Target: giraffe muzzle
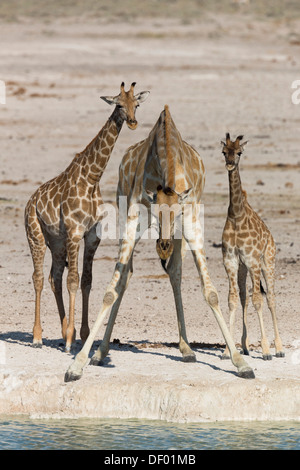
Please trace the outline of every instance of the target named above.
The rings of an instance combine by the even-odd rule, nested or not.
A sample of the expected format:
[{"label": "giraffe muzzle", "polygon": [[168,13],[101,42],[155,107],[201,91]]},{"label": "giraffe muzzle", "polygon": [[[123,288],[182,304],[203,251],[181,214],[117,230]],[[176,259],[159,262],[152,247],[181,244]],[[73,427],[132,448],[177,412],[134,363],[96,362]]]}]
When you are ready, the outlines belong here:
[{"label": "giraffe muzzle", "polygon": [[138,125],[138,122],[134,119],[135,120],[131,119],[127,119],[127,122],[126,120],[128,128],[132,130],[136,129]]},{"label": "giraffe muzzle", "polygon": [[156,249],[158,254],[161,259],[162,260],[166,260],[172,255],[174,247],[173,242],[170,240],[158,239],[156,243]]},{"label": "giraffe muzzle", "polygon": [[235,163],[226,163],[226,169],[229,171],[233,171],[236,167]]}]

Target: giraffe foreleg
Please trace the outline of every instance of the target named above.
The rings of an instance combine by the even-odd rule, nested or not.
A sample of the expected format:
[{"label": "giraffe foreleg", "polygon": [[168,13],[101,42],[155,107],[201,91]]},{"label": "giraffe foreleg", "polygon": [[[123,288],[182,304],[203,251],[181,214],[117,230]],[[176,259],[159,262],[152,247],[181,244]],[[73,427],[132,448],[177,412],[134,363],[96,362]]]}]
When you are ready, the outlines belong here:
[{"label": "giraffe foreleg", "polygon": [[189,344],[187,339],[182,300],[181,289],[182,267],[182,241],[178,239],[174,241],[174,249],[169,262],[167,266],[167,270],[170,280],[174,295],[177,316],[179,335],[179,349],[182,354],[182,358],[184,362],[196,362],[196,357]]},{"label": "giraffe foreleg", "polygon": [[85,246],[84,250],[83,269],[81,279],[82,303],[82,320],[80,332],[80,335],[83,345],[86,340],[89,334],[88,318],[89,306],[89,298],[92,285],[92,273],[93,261],[95,253],[99,245],[100,241],[97,235],[96,226],[91,229],[91,230],[84,238]]},{"label": "giraffe foreleg", "polygon": [[242,344],[243,354],[249,355],[249,349],[247,321],[247,311],[248,307],[249,297],[246,281],[247,281],[247,274],[248,270],[244,263],[240,262],[238,276],[239,294],[242,307],[243,315],[243,329],[241,342]]},{"label": "giraffe foreleg", "polygon": [[238,368],[238,374],[240,377],[249,379],[255,377],[254,373],[251,367],[250,367],[236,348],[233,340],[228,329],[220,308],[218,296],[217,292],[210,279],[207,268],[205,254],[202,243],[198,243],[198,249],[197,246],[197,240],[188,239],[194,258],[195,263],[199,273],[203,288],[204,297],[214,314],[216,320],[220,328],[229,350],[232,363]]},{"label": "giraffe foreleg", "polygon": [[63,339],[66,340],[67,324],[67,318],[65,314],[65,310],[64,305],[62,291],[62,280],[63,274],[66,264],[66,248],[64,240],[57,241],[49,240],[49,244],[52,256],[52,264],[49,276],[49,281],[56,300],[58,310],[60,318]]},{"label": "giraffe foreleg", "polygon": [[[233,340],[235,335],[235,316],[238,304],[238,273],[239,261],[237,256],[233,254],[229,254],[228,252],[223,252],[223,263],[228,277],[229,283],[228,305],[229,307],[229,317],[230,333]],[[230,359],[230,353],[227,344],[225,350],[222,356],[222,359]]]},{"label": "giraffe foreleg", "polygon": [[67,238],[67,248],[68,266],[67,287],[69,295],[69,313],[68,324],[66,334],[66,342],[65,349],[68,353],[71,349],[72,343],[74,343],[76,338],[75,321],[75,303],[76,295],[79,285],[78,260],[79,245],[81,238],[76,236]]},{"label": "giraffe foreleg", "polygon": [[117,298],[113,305],[103,339],[101,342],[99,347],[91,359],[90,364],[96,366],[100,365],[103,360],[107,355],[109,351],[109,345],[111,336],[117,315],[123,296],[128,285],[133,272],[132,261],[132,256],[129,263],[125,266],[124,275],[120,279],[118,289],[119,293]]}]

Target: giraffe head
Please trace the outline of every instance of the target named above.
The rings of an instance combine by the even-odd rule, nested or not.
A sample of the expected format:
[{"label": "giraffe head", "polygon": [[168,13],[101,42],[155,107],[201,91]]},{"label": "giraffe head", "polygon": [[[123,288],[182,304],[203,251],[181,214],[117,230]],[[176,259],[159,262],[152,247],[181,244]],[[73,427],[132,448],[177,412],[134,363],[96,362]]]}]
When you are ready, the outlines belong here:
[{"label": "giraffe head", "polygon": [[148,200],[155,204],[154,209],[152,212],[158,223],[159,233],[159,237],[156,242],[156,250],[162,261],[166,260],[172,255],[174,247],[174,239],[176,230],[176,226],[175,222],[182,216],[182,207],[189,195],[191,188],[179,194],[174,190],[168,187],[163,189],[161,185],[159,185],[156,192],[154,193],[147,191]]},{"label": "giraffe head", "polygon": [[227,170],[230,171],[234,170],[238,165],[239,163],[240,157],[242,153],[247,142],[241,143],[242,138],[243,140],[243,135],[238,136],[234,142],[230,140],[230,135],[228,132],[226,135],[226,142],[220,141],[223,146],[222,152],[225,158],[225,162]]},{"label": "giraffe head", "polygon": [[135,113],[137,108],[142,102],[146,100],[150,92],[148,91],[144,91],[134,96],[134,87],[137,83],[133,82],[130,88],[128,91],[125,91],[125,86],[124,82],[122,82],[119,95],[114,97],[110,96],[101,96],[101,100],[102,99],[111,105],[116,105],[117,108],[122,119],[126,121],[128,127],[133,130],[137,127],[138,123],[135,117]]}]

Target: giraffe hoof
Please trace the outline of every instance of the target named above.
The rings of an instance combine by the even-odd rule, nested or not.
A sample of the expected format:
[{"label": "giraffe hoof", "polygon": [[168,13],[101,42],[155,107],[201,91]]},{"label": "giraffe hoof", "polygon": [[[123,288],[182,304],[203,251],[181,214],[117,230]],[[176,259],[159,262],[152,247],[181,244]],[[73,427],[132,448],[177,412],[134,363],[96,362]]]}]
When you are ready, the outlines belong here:
[{"label": "giraffe hoof", "polygon": [[64,378],[64,382],[67,382],[76,381],[80,379],[82,374],[77,374],[71,371],[67,371],[65,374]]},{"label": "giraffe hoof", "polygon": [[263,356],[263,360],[266,361],[268,360],[272,360],[272,355],[270,354],[264,354]]},{"label": "giraffe hoof", "polygon": [[222,360],[226,360],[230,359],[230,356],[227,354],[223,353],[221,357]]},{"label": "giraffe hoof", "polygon": [[238,370],[238,375],[240,378],[249,379],[254,379],[255,377],[254,371],[249,367],[243,369],[239,371]]},{"label": "giraffe hoof", "polygon": [[35,342],[37,343],[33,343],[32,346],[34,348],[42,348],[42,343],[40,342]]},{"label": "giraffe hoof", "polygon": [[276,357],[285,357],[285,353],[282,351],[278,352],[277,352],[275,356]]},{"label": "giraffe hoof", "polygon": [[250,355],[248,350],[244,349],[241,351],[242,356],[243,355],[245,355],[249,356]]},{"label": "giraffe hoof", "polygon": [[90,363],[88,364],[95,366],[101,366],[103,363],[103,361],[98,359],[99,358],[93,357],[90,359]]},{"label": "giraffe hoof", "polygon": [[182,357],[182,361],[184,362],[188,362],[190,363],[192,362],[196,362],[196,357],[194,353],[192,353],[190,354],[185,355]]}]

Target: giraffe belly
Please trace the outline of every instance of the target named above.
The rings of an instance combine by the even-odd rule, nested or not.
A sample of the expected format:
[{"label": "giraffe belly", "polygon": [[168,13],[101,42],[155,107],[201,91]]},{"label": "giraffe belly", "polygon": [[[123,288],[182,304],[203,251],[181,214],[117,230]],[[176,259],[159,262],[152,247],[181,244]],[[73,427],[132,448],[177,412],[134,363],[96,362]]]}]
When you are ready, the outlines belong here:
[{"label": "giraffe belly", "polygon": [[53,224],[51,224],[51,225],[42,219],[39,218],[40,224],[41,225],[44,236],[47,241],[51,238],[60,239],[62,240],[66,238],[66,231],[64,225],[58,220]]}]

